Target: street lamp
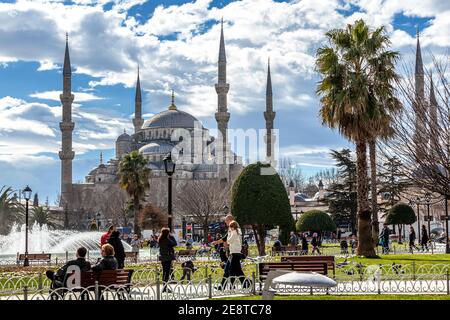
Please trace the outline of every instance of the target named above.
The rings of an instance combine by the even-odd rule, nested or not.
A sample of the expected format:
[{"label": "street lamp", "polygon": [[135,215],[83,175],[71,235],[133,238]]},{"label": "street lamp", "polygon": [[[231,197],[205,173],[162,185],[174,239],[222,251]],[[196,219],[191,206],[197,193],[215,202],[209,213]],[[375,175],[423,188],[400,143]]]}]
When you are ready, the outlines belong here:
[{"label": "street lamp", "polygon": [[417,218],[418,230],[418,234],[419,244],[421,240],[420,231],[421,231],[420,224],[420,201],[421,201],[420,197],[417,197],[416,203],[417,205]]},{"label": "street lamp", "polygon": [[28,203],[31,197],[32,189],[27,185],[25,189],[23,190],[23,194],[26,201],[26,216],[25,223],[26,221],[25,232],[25,252],[24,267],[25,267],[29,266],[28,251],[28,226],[29,214],[29,210]]},{"label": "street lamp", "polygon": [[171,231],[172,229],[172,175],[174,174],[175,170],[175,163],[173,162],[171,157],[171,153],[168,153],[164,159],[163,160],[166,174],[168,175],[168,226]]},{"label": "street lamp", "polygon": [[427,206],[427,212],[428,230],[428,236],[430,236],[431,227],[430,224],[431,222],[430,211],[431,193],[426,193],[425,195],[425,199]]}]

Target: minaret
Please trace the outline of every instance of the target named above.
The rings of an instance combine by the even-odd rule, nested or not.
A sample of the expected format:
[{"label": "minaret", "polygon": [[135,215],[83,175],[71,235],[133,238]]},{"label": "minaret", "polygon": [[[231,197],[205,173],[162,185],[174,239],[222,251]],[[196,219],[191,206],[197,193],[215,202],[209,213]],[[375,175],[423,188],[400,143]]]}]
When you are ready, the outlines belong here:
[{"label": "minaret", "polygon": [[218,81],[215,85],[216,92],[218,96],[218,108],[215,117],[218,125],[219,137],[222,140],[218,142],[222,150],[216,150],[216,156],[220,157],[218,159],[219,167],[219,180],[229,180],[229,172],[227,169],[227,158],[228,152],[227,131],[230,114],[227,110],[227,94],[229,90],[229,85],[226,81],[226,58],[224,37],[223,28],[223,17],[221,23],[221,30],[219,51],[218,64]]},{"label": "minaret", "polygon": [[137,82],[136,82],[135,103],[135,115],[133,121],[134,128],[135,130],[135,134],[139,132],[141,129],[144,121],[142,118],[142,100],[140,83],[139,68],[138,66]]},{"label": "minaret", "polygon": [[430,115],[429,125],[430,131],[429,130],[430,136],[430,147],[432,152],[435,153],[438,151],[439,146],[439,142],[436,140],[439,136],[437,130],[439,130],[438,117],[438,105],[434,90],[434,86],[433,77],[431,73],[430,78],[431,78],[430,85],[430,107],[429,111]]},{"label": "minaret", "polygon": [[63,72],[63,92],[60,96],[60,100],[62,104],[62,120],[60,123],[60,129],[62,133],[62,148],[59,154],[61,161],[61,201],[60,205],[71,209],[72,191],[72,161],[75,154],[72,148],[72,132],[74,128],[74,123],[71,118],[72,104],[74,96],[71,92],[71,69],[68,42],[68,35],[66,32],[66,42]]},{"label": "minaret", "polygon": [[424,95],[424,72],[421,51],[419,35],[419,31],[417,29],[417,36],[416,34],[417,42],[416,50],[415,73],[415,92],[414,103],[413,107],[415,112],[416,121],[415,119],[415,129],[414,138],[416,146],[416,154],[419,159],[423,158],[425,152],[427,152],[426,149],[425,128],[426,124],[426,105]]},{"label": "minaret", "polygon": [[272,86],[271,80],[270,63],[270,58],[268,61],[267,75],[266,94],[266,111],[264,112],[264,116],[266,123],[266,134],[265,138],[266,146],[266,161],[273,165],[273,146],[275,139],[273,132],[273,124],[276,113],[273,110]]}]

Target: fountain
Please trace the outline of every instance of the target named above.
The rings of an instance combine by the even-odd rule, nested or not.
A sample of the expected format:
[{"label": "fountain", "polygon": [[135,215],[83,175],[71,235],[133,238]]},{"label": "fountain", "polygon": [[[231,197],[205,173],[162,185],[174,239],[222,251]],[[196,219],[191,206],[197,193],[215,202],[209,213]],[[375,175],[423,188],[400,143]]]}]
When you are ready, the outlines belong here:
[{"label": "fountain", "polygon": [[[40,226],[36,223],[29,229],[28,236],[28,243],[29,253],[40,253],[42,252],[56,254],[62,254],[68,252],[75,252],[79,246],[84,246],[87,250],[99,251],[100,247],[100,239],[103,232],[93,231],[89,231],[83,232],[71,230],[50,230],[47,225]],[[25,246],[25,225],[21,225],[13,224],[10,233],[5,236],[0,236],[0,256],[14,256],[19,252],[24,254]],[[131,251],[131,246],[122,241],[125,251]]]}]

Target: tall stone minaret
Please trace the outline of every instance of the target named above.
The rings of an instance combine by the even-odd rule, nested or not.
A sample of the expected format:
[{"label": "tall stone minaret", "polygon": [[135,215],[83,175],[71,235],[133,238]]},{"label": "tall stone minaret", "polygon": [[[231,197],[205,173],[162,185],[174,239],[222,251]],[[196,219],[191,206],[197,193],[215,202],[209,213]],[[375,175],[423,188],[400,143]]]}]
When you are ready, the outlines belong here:
[{"label": "tall stone minaret", "polygon": [[424,72],[421,51],[419,35],[419,31],[417,31],[416,61],[415,62],[415,87],[414,108],[416,120],[415,121],[415,129],[414,138],[416,146],[416,154],[419,159],[423,157],[425,152],[427,152],[426,147],[425,129],[426,123],[426,104],[424,94]]},{"label": "tall stone minaret", "polygon": [[224,37],[223,28],[223,18],[221,24],[221,31],[218,62],[218,81],[215,85],[216,92],[218,96],[218,109],[215,115],[221,140],[219,144],[221,144],[221,149],[219,153],[216,152],[216,156],[218,155],[222,158],[217,160],[219,161],[219,180],[229,180],[229,172],[227,164],[228,154],[228,150],[227,131],[230,114],[227,110],[227,94],[229,90],[229,85],[226,81],[226,58]]},{"label": "tall stone minaret", "polygon": [[140,83],[139,68],[138,66],[137,82],[136,82],[135,103],[135,115],[133,119],[133,123],[135,131],[135,134],[139,132],[141,129],[144,121],[142,118],[142,100]]},{"label": "tall stone minaret", "polygon": [[75,124],[72,121],[71,115],[74,96],[71,92],[71,69],[68,42],[68,35],[66,32],[66,42],[63,72],[63,92],[60,96],[60,100],[62,104],[62,120],[60,123],[60,129],[62,133],[62,148],[59,154],[61,161],[61,201],[60,205],[70,209],[71,208],[72,192],[72,161],[75,154],[72,148],[72,133]]},{"label": "tall stone minaret", "polygon": [[274,165],[274,154],[273,146],[275,141],[275,137],[273,134],[273,127],[274,119],[276,114],[273,110],[272,86],[271,80],[270,63],[270,58],[268,61],[267,75],[266,94],[266,111],[264,112],[264,116],[266,123],[266,134],[265,138],[266,146],[266,161]]},{"label": "tall stone minaret", "polygon": [[432,152],[437,152],[438,149],[439,151],[439,141],[437,140],[440,134],[436,131],[439,130],[438,117],[438,105],[434,90],[434,86],[433,77],[431,73],[430,78],[431,78],[430,83],[430,106],[429,113],[430,143],[430,147]]}]

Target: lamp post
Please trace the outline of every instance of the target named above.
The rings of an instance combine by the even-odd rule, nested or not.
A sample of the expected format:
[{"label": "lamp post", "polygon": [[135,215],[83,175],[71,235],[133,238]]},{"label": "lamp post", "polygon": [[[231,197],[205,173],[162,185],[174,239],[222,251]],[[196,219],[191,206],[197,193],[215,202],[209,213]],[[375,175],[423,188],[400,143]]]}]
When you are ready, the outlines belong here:
[{"label": "lamp post", "polygon": [[25,224],[26,222],[25,229],[25,252],[24,267],[25,267],[29,266],[28,251],[28,226],[29,214],[29,210],[28,203],[31,197],[32,189],[27,185],[25,189],[23,190],[23,194],[26,201],[26,213]]},{"label": "lamp post", "polygon": [[166,174],[168,175],[168,227],[171,231],[172,229],[172,175],[174,174],[175,170],[175,164],[172,160],[171,155],[169,152],[163,160]]},{"label": "lamp post", "polygon": [[425,199],[427,206],[427,212],[428,230],[428,236],[430,236],[431,226],[430,207],[431,197],[431,193],[426,193],[425,198]]},{"label": "lamp post", "polygon": [[446,253],[448,254],[450,253],[449,236],[449,228],[448,224],[449,218],[448,206],[448,202],[450,199],[449,195],[445,195],[445,219],[446,245]]},{"label": "lamp post", "polygon": [[416,201],[417,207],[417,219],[418,229],[418,233],[419,245],[420,243],[421,236],[420,234],[421,230],[420,225],[420,201],[421,201],[420,197],[417,197]]}]

